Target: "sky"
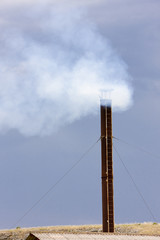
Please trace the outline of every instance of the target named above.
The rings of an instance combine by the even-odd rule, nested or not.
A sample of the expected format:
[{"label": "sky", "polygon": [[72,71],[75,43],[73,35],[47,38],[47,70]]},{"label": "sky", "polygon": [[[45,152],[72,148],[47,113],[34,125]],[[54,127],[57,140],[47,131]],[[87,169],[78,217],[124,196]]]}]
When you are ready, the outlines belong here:
[{"label": "sky", "polygon": [[[159,11],[160,1],[135,0],[79,1],[33,1],[6,1],[2,0],[0,4],[1,54],[0,61],[0,79],[1,83],[0,92],[0,188],[1,192],[0,209],[0,228],[40,226],[88,224],[102,224],[101,201],[101,168],[100,141],[94,147],[66,177],[58,184],[23,218],[25,214],[75,163],[100,136],[100,122],[99,101],[102,90],[109,92],[113,101],[113,135],[127,143],[113,139],[113,144],[120,156],[121,161],[114,150],[113,154],[114,168],[114,193],[115,223],[150,222],[160,222],[160,194],[158,190],[160,162],[159,141],[160,130],[159,126],[160,112],[158,105],[160,100],[159,59],[160,54]],[[130,176],[138,186],[137,190]],[[152,153],[150,155],[142,149]]]}]

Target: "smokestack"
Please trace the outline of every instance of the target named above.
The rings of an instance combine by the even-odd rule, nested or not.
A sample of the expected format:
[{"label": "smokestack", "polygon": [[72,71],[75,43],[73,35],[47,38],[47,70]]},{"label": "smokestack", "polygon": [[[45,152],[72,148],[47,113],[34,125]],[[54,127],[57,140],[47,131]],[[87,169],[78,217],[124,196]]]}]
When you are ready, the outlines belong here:
[{"label": "smokestack", "polygon": [[112,112],[111,101],[107,101],[103,99],[101,101],[101,167],[102,187],[102,218],[103,232],[114,232],[114,206],[113,187],[113,169],[112,148]]}]

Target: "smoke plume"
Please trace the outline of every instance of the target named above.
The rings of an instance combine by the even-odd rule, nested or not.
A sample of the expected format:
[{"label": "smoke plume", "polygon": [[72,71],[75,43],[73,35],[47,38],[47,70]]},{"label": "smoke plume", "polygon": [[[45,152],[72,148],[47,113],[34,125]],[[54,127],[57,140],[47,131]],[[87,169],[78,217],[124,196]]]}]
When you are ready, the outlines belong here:
[{"label": "smoke plume", "polygon": [[99,33],[97,28],[92,22],[88,20],[87,15],[83,8],[63,3],[63,7],[55,1],[37,1],[33,3],[25,1],[15,1],[16,5],[10,4],[7,0],[5,5],[0,4],[0,12],[1,16],[0,21],[0,124],[0,130],[16,129],[21,133],[28,136],[49,134],[64,125],[89,114],[96,114],[100,100],[101,91],[111,91],[113,110],[125,110],[131,105],[132,99],[132,90],[129,83],[130,78],[127,72],[127,66],[116,54],[106,39]]}]

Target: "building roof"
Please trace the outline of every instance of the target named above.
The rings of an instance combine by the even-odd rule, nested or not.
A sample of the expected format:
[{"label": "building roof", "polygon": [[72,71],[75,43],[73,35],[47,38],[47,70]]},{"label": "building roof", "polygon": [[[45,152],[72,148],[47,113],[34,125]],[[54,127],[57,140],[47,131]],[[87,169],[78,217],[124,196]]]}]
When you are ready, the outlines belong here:
[{"label": "building roof", "polygon": [[105,234],[64,234],[46,233],[34,233],[36,234],[31,234],[25,239],[28,240],[90,240],[88,239],[97,240],[158,240],[160,239],[159,236],[149,236],[127,235],[123,235]]}]

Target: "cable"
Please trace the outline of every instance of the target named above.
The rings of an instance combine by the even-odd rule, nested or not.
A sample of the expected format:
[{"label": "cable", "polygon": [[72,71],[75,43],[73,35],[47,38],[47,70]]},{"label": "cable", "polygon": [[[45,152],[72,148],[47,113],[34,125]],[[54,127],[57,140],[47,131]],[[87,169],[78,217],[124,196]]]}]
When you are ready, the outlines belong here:
[{"label": "cable", "polygon": [[148,211],[156,223],[157,222],[158,222],[151,210],[148,204],[144,198],[138,187],[129,171],[123,161],[121,157],[116,149],[114,145],[113,146],[113,147],[119,158],[122,164],[130,178],[131,179],[133,184],[134,184],[136,190],[144,203]]},{"label": "cable", "polygon": [[135,145],[129,143],[121,139],[117,138],[113,136],[112,138],[121,142],[125,144],[135,148],[138,149],[138,150],[150,155],[155,158],[156,158],[160,159],[160,156],[152,153],[142,148]]},{"label": "cable", "polygon": [[72,170],[72,169],[76,167],[80,162],[94,147],[99,141],[102,138],[100,137],[97,141],[88,148],[88,150],[86,150],[78,160],[78,161],[74,163],[72,167],[67,170],[62,177],[60,177],[46,192],[32,205],[33,206],[29,208],[22,216],[23,217],[20,217],[18,221],[10,227],[10,229],[15,227],[18,223],[32,211],[32,209],[36,207],[48,194],[50,192],[67,176]]}]

